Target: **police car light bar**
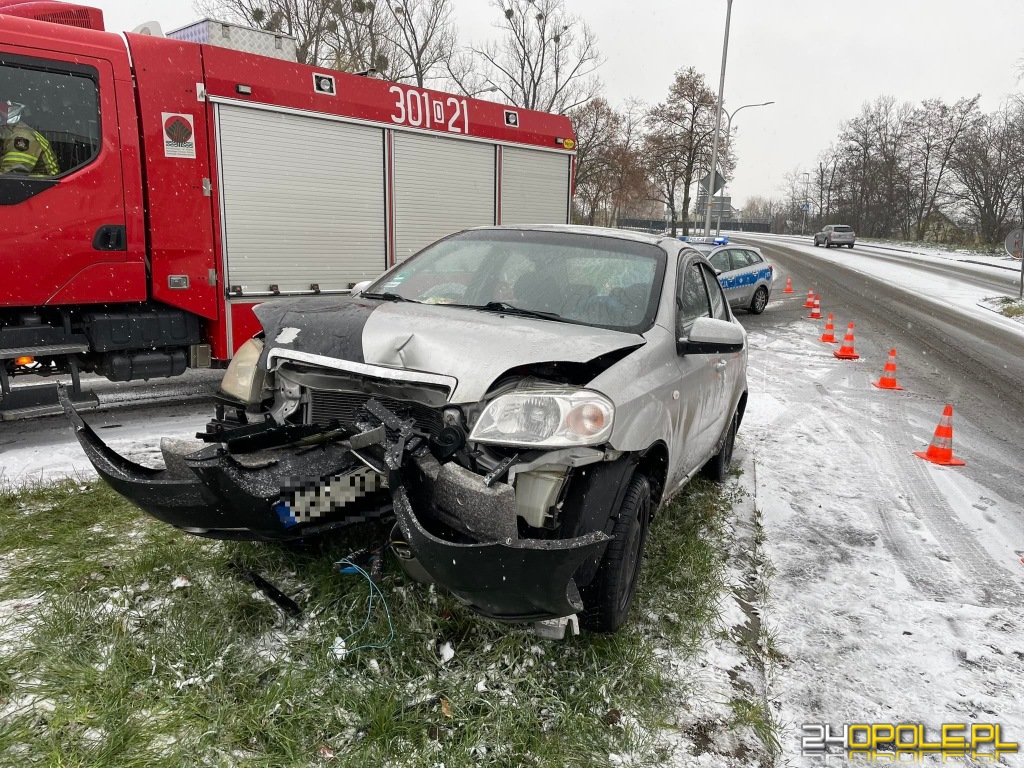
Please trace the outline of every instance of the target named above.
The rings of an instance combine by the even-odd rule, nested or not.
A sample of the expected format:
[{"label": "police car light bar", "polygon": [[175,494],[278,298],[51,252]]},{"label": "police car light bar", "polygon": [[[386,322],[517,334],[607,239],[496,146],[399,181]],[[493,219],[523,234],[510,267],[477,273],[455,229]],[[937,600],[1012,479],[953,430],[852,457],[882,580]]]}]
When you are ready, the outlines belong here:
[{"label": "police car light bar", "polygon": [[704,244],[724,245],[729,243],[729,239],[727,236],[709,237],[680,236],[679,239],[684,242]]}]

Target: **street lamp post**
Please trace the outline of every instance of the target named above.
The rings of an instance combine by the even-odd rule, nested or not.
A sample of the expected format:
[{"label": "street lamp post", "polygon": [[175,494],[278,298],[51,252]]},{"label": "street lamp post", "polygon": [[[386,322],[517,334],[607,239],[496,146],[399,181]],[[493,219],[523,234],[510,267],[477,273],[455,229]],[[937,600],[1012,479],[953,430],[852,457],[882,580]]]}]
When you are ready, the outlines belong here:
[{"label": "street lamp post", "polygon": [[727,0],[727,13],[723,46],[722,61],[719,86],[712,157],[708,188],[708,198],[706,207],[705,226],[705,236],[710,235],[711,225],[712,201],[717,173],[717,164],[719,141],[720,123],[722,114],[729,34],[731,19],[731,12],[733,0]]},{"label": "street lamp post", "polygon": [[[774,101],[764,102],[765,103],[743,105],[735,109],[731,114],[725,109],[721,110],[726,114],[727,120],[727,129],[726,134],[727,140],[731,141],[731,119],[742,109],[754,107],[760,107],[774,104]],[[720,234],[722,210],[722,206],[719,205],[716,230],[716,236]]]},{"label": "street lamp post", "polygon": [[801,236],[805,235],[805,228],[807,215],[807,211],[809,207],[808,196],[809,176],[810,176],[809,172],[803,172],[804,182],[804,199],[802,209],[803,216],[802,217]]}]

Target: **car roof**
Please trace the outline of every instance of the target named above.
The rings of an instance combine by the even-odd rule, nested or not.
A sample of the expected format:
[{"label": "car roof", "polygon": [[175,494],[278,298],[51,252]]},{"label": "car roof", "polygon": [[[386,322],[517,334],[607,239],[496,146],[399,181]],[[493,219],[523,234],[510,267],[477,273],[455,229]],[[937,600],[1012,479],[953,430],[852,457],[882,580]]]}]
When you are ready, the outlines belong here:
[{"label": "car roof", "polygon": [[532,225],[495,225],[476,227],[466,231],[485,231],[489,230],[504,231],[535,231],[600,236],[664,246],[666,242],[678,242],[675,238],[616,228],[582,225],[534,224]]}]

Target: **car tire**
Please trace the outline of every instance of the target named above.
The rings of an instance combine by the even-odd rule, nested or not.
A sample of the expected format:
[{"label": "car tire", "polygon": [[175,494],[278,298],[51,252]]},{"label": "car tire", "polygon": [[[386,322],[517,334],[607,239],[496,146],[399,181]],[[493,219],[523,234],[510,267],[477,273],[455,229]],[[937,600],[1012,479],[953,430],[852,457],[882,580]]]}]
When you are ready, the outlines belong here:
[{"label": "car tire", "polygon": [[853,249],[855,244],[851,243],[847,246],[851,249]]},{"label": "car tire", "polygon": [[738,414],[733,415],[725,442],[720,450],[702,469],[703,474],[714,482],[723,483],[728,477],[732,462],[739,419]]},{"label": "car tire", "polygon": [[747,309],[751,314],[760,315],[765,311],[769,298],[768,290],[764,286],[760,286],[754,293],[749,306]]},{"label": "car tire", "polygon": [[651,490],[647,477],[637,472],[631,479],[619,508],[612,536],[596,573],[591,582],[580,590],[584,611],[579,617],[581,627],[590,631],[602,633],[613,633],[625,623],[634,597],[639,577],[651,515]]}]

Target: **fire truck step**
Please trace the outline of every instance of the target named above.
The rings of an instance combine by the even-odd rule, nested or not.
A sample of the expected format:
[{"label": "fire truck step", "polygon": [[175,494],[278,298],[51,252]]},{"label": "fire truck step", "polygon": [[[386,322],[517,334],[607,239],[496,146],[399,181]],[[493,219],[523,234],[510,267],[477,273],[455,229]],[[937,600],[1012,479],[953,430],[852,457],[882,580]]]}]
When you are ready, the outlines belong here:
[{"label": "fire truck step", "polygon": [[88,344],[58,344],[56,345],[34,346],[0,349],[0,360],[5,360],[28,356],[40,358],[88,352]]},{"label": "fire truck step", "polygon": [[[10,393],[0,400],[0,421],[9,421],[61,414],[62,410],[57,397],[57,384],[33,385],[13,388]],[[77,410],[90,410],[99,407],[98,397],[91,391],[69,393]]]}]

